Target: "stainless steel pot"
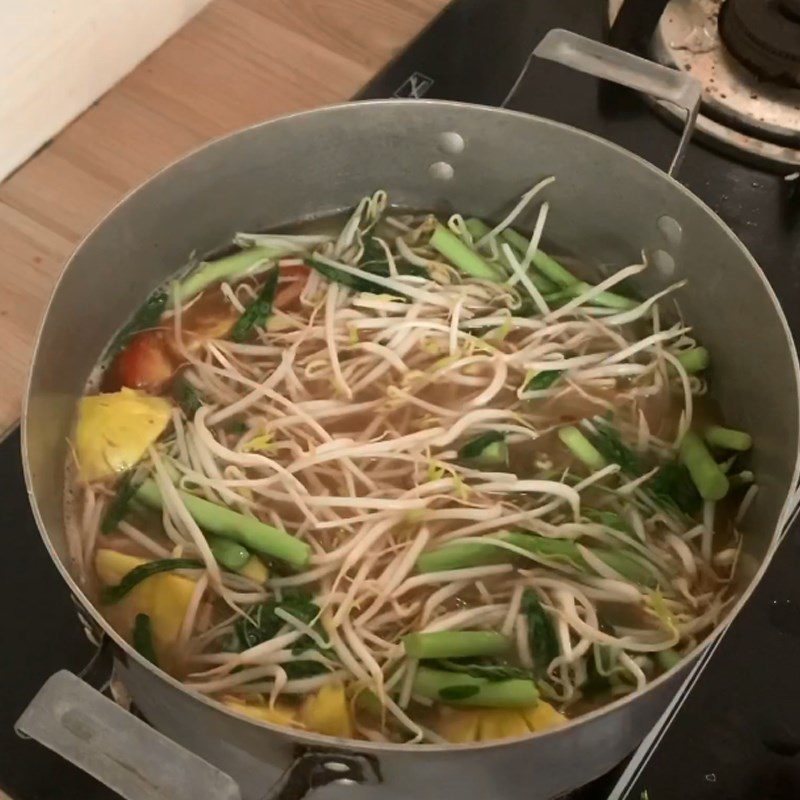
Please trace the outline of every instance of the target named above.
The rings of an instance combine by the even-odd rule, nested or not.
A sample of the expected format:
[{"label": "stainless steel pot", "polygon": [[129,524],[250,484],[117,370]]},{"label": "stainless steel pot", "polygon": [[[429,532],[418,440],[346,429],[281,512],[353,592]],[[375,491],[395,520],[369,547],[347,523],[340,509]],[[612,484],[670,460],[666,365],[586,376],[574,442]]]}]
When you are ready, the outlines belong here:
[{"label": "stainless steel pot", "polygon": [[[45,544],[92,627],[113,643],[119,676],[145,718],[169,740],[157,734],[65,672],[55,675],[21,719],[18,728],[82,765],[129,797],[300,797],[312,787],[345,780],[362,784],[351,795],[366,798],[440,798],[445,786],[462,799],[496,797],[542,800],[579,786],[613,766],[635,747],[663,710],[688,670],[686,662],[643,690],[556,730],[522,740],[464,747],[379,745],[297,733],[237,717],[144,662],[104,621],[80,589],[68,559],[62,515],[66,440],[84,383],[106,342],[143,299],[195,250],[202,253],[228,241],[236,230],[275,227],[301,218],[340,211],[377,187],[387,187],[393,202],[416,208],[455,209],[493,219],[537,179],[553,173],[547,234],[551,246],[608,263],[632,263],[644,248],[655,265],[643,281],[648,292],[685,276],[692,284],[681,296],[682,311],[714,354],[713,387],[730,423],[751,431],[757,444],[752,459],[763,488],[750,512],[738,588],[742,596],[732,614],[743,604],[771,556],[789,492],[797,481],[800,383],[796,354],[783,314],[765,278],[742,244],[714,213],[676,181],[630,153],[595,136],[550,121],[513,112],[455,103],[393,100],[331,107],[272,121],[219,140],[166,169],[120,203],[81,244],[62,274],[39,333],[23,422],[23,449],[30,497]],[[550,32],[543,55],[685,104],[689,118],[700,96],[690,78],[562,32]]]}]

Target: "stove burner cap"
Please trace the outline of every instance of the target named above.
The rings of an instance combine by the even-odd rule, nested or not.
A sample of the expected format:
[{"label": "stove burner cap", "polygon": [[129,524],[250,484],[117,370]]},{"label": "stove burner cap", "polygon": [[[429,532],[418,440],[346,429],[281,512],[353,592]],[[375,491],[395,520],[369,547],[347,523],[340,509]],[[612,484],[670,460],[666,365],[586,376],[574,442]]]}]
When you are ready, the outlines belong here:
[{"label": "stove burner cap", "polygon": [[719,22],[720,36],[732,55],[755,73],[760,78],[791,86],[800,86],[800,0],[725,0],[720,11]]}]

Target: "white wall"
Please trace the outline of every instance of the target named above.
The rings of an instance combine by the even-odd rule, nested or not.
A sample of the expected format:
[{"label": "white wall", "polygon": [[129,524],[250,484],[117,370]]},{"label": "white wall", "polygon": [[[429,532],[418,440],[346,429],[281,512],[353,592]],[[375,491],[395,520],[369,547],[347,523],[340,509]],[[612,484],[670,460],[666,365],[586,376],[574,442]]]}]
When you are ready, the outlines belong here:
[{"label": "white wall", "polygon": [[210,0],[0,0],[0,180],[7,175],[127,73],[201,9]]}]

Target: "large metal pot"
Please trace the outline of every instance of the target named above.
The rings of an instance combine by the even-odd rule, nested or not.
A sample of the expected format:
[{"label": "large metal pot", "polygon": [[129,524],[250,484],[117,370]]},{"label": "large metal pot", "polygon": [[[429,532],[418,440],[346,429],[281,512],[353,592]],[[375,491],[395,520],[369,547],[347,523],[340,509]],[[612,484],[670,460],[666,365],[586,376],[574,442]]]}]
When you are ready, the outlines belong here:
[{"label": "large metal pot", "polygon": [[[581,785],[613,766],[636,746],[666,706],[689,668],[685,662],[641,692],[583,717],[564,728],[519,741],[462,747],[383,745],[338,741],[243,719],[189,690],[142,659],[105,623],[76,582],[67,554],[62,513],[66,440],[86,377],[118,325],[193,251],[203,252],[227,242],[236,230],[275,227],[304,217],[337,212],[378,187],[386,187],[394,203],[416,208],[454,209],[494,219],[514,198],[546,174],[559,178],[547,192],[551,206],[547,234],[551,246],[608,263],[632,263],[644,248],[657,264],[643,279],[649,292],[683,276],[692,284],[681,296],[682,312],[714,354],[713,387],[729,421],[752,432],[756,445],[753,458],[762,489],[749,515],[736,612],[751,591],[772,553],[789,491],[797,482],[800,391],[796,353],[781,308],[757,264],[723,221],[679,183],[627,151],[574,128],[518,113],[455,103],[393,100],[331,107],[268,122],[217,141],[164,170],[118,205],[84,241],[67,265],[55,290],[38,338],[23,422],[23,448],[31,503],[48,550],[92,625],[112,642],[120,678],[145,718],[159,731],[236,779],[231,782],[117,709],[111,709],[78,680],[59,673],[20,721],[20,728],[93,771],[129,797],[148,797],[156,784],[171,798],[235,797],[260,798],[272,792],[299,798],[310,786],[343,777],[364,784],[351,794],[365,798],[441,798],[444,786],[462,798],[548,798]],[[653,88],[627,73],[627,83]]]}]

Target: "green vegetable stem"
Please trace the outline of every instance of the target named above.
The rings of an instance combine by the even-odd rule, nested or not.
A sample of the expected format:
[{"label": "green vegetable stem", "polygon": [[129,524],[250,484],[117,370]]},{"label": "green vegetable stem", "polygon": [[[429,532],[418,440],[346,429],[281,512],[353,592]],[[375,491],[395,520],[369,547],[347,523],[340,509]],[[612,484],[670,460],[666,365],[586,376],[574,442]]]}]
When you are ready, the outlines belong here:
[{"label": "green vegetable stem", "polygon": [[210,549],[216,561],[225,568],[233,571],[237,571],[244,567],[250,557],[250,552],[242,545],[232,540],[217,536],[208,536],[207,538]]},{"label": "green vegetable stem", "polygon": [[710,355],[707,349],[703,347],[697,347],[683,351],[677,354],[677,358],[687,373],[692,374],[703,371],[709,366],[710,360]]},{"label": "green vegetable stem", "polygon": [[499,272],[481,256],[450,231],[438,223],[430,241],[430,245],[462,271],[475,278],[496,282],[501,279]]},{"label": "green vegetable stem", "polygon": [[575,427],[569,426],[558,429],[558,435],[561,440],[578,460],[585,464],[590,470],[595,471],[599,470],[606,466],[606,461],[601,454],[581,432]]},{"label": "green vegetable stem", "polygon": [[[492,564],[511,563],[525,557],[492,543],[481,541],[481,538],[488,538],[505,542],[533,555],[570,564],[576,568],[594,574],[581,556],[574,541],[521,532],[500,532],[489,537],[476,538],[475,542],[466,542],[448,545],[421,554],[416,563],[418,573],[428,573],[461,569]],[[586,547],[611,568],[633,583],[653,587],[656,582],[654,575],[634,558],[621,549]]]},{"label": "green vegetable stem", "polygon": [[413,686],[413,693],[419,696],[456,705],[470,706],[515,708],[532,706],[537,703],[539,696],[534,680],[514,679],[495,681],[471,676],[460,672],[456,673],[420,666],[416,674]]},{"label": "green vegetable stem", "polygon": [[726,495],[729,489],[729,481],[716,462],[699,436],[692,431],[688,431],[684,436],[680,446],[679,456],[682,463],[686,466],[697,489],[705,501],[718,501]]},{"label": "green vegetable stem", "polygon": [[291,248],[275,246],[270,247],[262,246],[247,248],[231,255],[211,262],[203,262],[187,277],[180,284],[178,290],[178,298],[181,302],[185,302],[201,292],[208,287],[223,281],[232,282],[253,274],[256,270],[269,261],[285,255]]},{"label": "green vegetable stem", "polygon": [[489,656],[503,654],[510,649],[511,643],[507,636],[492,631],[461,630],[457,631],[427,632],[414,632],[403,637],[403,644],[406,655],[412,658],[424,659],[459,658],[469,656]]},{"label": "green vegetable stem", "polygon": [[[308,544],[277,528],[186,492],[177,490],[189,513],[203,531],[233,540],[253,551],[282,560],[298,569],[306,566],[310,557],[310,548]],[[158,487],[153,480],[145,480],[137,491],[136,497],[151,507],[162,509],[163,503]]]},{"label": "green vegetable stem", "polygon": [[[542,289],[546,292],[553,291],[554,285],[566,291],[566,296],[576,297],[592,288],[590,284],[580,280],[574,276],[556,260],[538,248],[532,259],[532,264],[549,282],[551,286]],[[636,301],[612,292],[605,291],[599,294],[592,300],[592,304],[615,309],[625,310],[637,306]],[[524,254],[527,250],[529,242],[525,237],[511,228],[507,228],[499,236],[509,244],[520,254]]]},{"label": "green vegetable stem", "polygon": [[752,445],[752,439],[750,435],[745,432],[716,425],[707,428],[704,433],[704,437],[707,443],[713,447],[735,451],[743,452],[749,450]]}]

